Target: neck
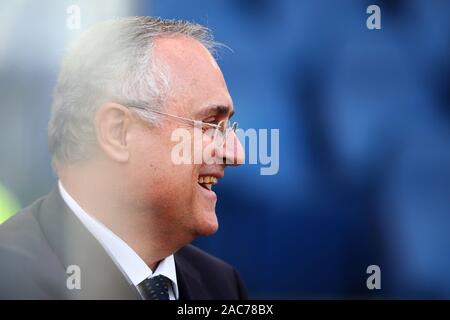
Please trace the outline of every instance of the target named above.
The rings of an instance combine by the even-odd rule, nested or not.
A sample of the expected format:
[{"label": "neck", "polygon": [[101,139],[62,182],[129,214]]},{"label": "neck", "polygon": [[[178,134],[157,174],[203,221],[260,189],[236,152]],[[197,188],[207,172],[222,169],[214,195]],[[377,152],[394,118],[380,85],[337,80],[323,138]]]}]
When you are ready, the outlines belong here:
[{"label": "neck", "polygon": [[126,181],[126,179],[111,179],[111,175],[106,175],[107,179],[102,179],[99,175],[98,169],[94,172],[75,170],[63,170],[59,173],[59,177],[63,186],[70,195],[78,204],[85,211],[103,224],[129,245],[154,272],[159,262],[176,251],[186,243],[172,238],[176,234],[163,224],[163,221],[158,221],[157,215],[137,209],[133,207],[133,201],[126,200],[126,195],[123,194],[123,190],[131,190],[124,186],[118,186],[110,181]]}]

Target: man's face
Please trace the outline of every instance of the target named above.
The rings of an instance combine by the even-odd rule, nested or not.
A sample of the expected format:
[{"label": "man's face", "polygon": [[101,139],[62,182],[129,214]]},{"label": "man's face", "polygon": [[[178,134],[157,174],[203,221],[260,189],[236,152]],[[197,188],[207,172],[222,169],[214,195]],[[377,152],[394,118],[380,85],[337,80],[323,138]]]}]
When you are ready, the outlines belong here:
[{"label": "man's face", "polygon": [[[172,117],[162,116],[162,127],[150,127],[144,123],[136,130],[130,166],[130,174],[136,182],[136,194],[140,197],[136,199],[145,211],[151,212],[154,223],[158,225],[159,230],[171,230],[171,232],[178,232],[180,237],[191,238],[201,235],[210,235],[218,229],[218,223],[215,211],[216,197],[214,191],[208,190],[210,186],[200,184],[199,180],[209,177],[221,178],[224,174],[225,164],[195,164],[192,158],[191,164],[175,164],[171,156],[173,147],[180,142],[172,141],[171,137],[174,130],[182,128],[190,132],[194,141],[194,126]],[[198,42],[192,39],[180,37],[156,40],[155,50],[156,59],[168,66],[172,89],[163,111],[173,115],[215,124],[230,117],[233,112],[232,101],[222,74],[216,62],[207,50]],[[227,150],[223,147],[212,149],[209,155],[216,159],[226,159],[235,163],[241,163],[243,155],[242,147],[233,132],[227,136],[227,144],[236,144],[234,150]],[[202,142],[199,146],[201,153],[211,141],[206,135],[199,138]]]}]

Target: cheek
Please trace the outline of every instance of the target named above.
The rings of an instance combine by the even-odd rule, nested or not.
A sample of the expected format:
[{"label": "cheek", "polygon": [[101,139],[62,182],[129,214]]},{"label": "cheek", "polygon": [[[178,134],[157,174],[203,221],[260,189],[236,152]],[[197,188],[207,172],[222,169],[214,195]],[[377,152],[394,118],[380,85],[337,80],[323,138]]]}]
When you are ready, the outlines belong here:
[{"label": "cheek", "polygon": [[199,165],[183,164],[176,164],[172,161],[171,154],[174,143],[167,138],[167,143],[161,142],[166,140],[161,137],[149,138],[147,134],[145,138],[137,139],[133,146],[130,161],[130,176],[131,176],[138,194],[140,194],[139,201],[145,201],[147,206],[156,207],[167,210],[176,206],[190,207],[196,193]]},{"label": "cheek", "polygon": [[174,203],[187,202],[193,193],[198,174],[195,174],[195,166],[191,165],[180,165],[174,164],[169,155],[161,150],[158,152],[147,152],[147,156],[141,156],[132,164],[133,170],[132,169],[133,180],[135,180],[142,190],[145,190],[147,200],[149,197],[152,201],[159,202],[164,201],[168,206],[168,202]]}]

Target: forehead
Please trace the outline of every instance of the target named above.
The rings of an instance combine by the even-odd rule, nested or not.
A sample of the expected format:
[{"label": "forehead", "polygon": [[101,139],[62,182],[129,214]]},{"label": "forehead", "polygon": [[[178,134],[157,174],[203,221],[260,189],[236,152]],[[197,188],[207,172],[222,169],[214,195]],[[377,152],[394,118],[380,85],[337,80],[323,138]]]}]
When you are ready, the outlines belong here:
[{"label": "forehead", "polygon": [[167,109],[185,115],[196,116],[200,114],[206,113],[210,110],[224,111],[224,107],[228,108],[228,114],[233,113],[232,100],[229,93],[222,73],[216,61],[205,47],[198,41],[188,37],[175,37],[173,38],[160,38],[155,41],[154,52],[155,59],[160,63],[164,64],[168,69],[172,88]]}]

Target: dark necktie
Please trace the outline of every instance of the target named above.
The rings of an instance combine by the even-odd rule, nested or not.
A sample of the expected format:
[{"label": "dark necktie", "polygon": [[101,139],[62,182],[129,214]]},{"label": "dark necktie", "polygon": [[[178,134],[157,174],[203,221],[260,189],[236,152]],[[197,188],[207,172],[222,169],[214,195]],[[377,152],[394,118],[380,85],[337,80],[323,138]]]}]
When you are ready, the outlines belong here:
[{"label": "dark necktie", "polygon": [[154,277],[146,279],[139,284],[139,288],[142,290],[143,296],[145,300],[169,300],[169,295],[168,290],[171,283],[170,279],[162,275],[159,275]]}]

